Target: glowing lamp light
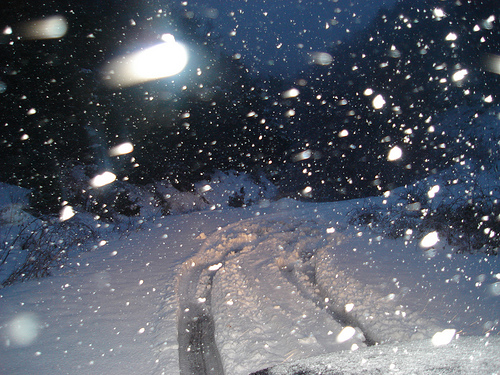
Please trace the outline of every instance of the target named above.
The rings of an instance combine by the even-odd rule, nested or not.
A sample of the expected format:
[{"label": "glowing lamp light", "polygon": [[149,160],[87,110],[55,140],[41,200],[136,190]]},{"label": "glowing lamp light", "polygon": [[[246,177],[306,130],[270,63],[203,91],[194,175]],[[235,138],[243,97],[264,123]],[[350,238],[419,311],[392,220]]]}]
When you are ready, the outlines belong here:
[{"label": "glowing lamp light", "polygon": [[107,83],[112,86],[119,87],[131,86],[140,83],[173,76],[181,72],[187,64],[188,60],[188,54],[186,48],[181,44],[175,41],[174,37],[170,34],[165,34],[162,38],[163,42],[154,46],[132,54],[115,59],[110,62],[108,81]]}]

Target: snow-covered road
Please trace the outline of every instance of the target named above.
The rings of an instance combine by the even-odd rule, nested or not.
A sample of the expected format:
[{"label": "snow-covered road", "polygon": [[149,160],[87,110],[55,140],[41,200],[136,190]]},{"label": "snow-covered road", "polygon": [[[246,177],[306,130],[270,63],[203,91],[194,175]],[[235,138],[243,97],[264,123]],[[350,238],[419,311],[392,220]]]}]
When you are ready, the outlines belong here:
[{"label": "snow-covered road", "polygon": [[442,329],[430,319],[426,320],[408,306],[404,308],[378,286],[362,283],[344,273],[335,263],[335,253],[348,250],[350,239],[347,234],[328,233],[331,224],[320,215],[302,212],[300,219],[292,217],[287,213],[240,221],[216,232],[206,239],[200,252],[183,264],[179,284],[182,315],[197,304],[204,318],[215,321],[215,338],[226,374],[243,374],[291,359],[302,358],[343,350],[348,350],[390,341],[429,338]]},{"label": "snow-covered road", "polygon": [[107,244],[72,261],[74,268],[65,268],[54,277],[16,285],[0,290],[0,373],[75,374],[222,374],[247,374],[278,364],[343,350],[361,353],[374,343],[423,340],[429,344],[437,332],[448,332],[446,338],[456,340],[456,333],[472,335],[497,335],[500,305],[497,289],[500,269],[497,257],[470,259],[450,254],[445,245],[438,247],[431,257],[413,242],[386,240],[368,231],[347,225],[345,215],[355,203],[305,204],[284,200],[258,207],[199,212],[162,218],[145,224],[142,230],[115,239],[111,234]]}]

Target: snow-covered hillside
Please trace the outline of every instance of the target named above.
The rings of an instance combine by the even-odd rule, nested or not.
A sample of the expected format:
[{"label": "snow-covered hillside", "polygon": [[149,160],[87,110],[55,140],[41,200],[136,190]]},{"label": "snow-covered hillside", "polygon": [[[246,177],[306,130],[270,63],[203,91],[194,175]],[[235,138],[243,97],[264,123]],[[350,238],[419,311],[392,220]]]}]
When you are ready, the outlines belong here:
[{"label": "snow-covered hillside", "polygon": [[[468,109],[456,109],[436,123],[436,129],[458,139],[482,140],[486,150],[471,147],[448,168],[412,185],[387,192],[379,197],[331,203],[302,203],[290,199],[272,200],[277,191],[263,178],[257,179],[233,172],[215,174],[210,181],[199,182],[195,192],[180,192],[162,181],[142,189],[124,185],[142,216],[128,218],[119,215],[109,222],[98,221],[76,206],[70,218],[62,211],[60,221],[42,223],[25,212],[27,191],[2,184],[2,279],[30,257],[16,236],[42,232],[64,233],[60,241],[44,243],[62,250],[67,260],[51,270],[53,277],[13,284],[0,290],[0,374],[197,374],[396,373],[496,373],[500,343],[500,264],[497,245],[498,217],[483,215],[489,208],[494,215],[499,192],[498,149],[498,113],[492,110],[479,115]],[[93,227],[90,237],[71,230]],[[466,116],[475,126],[458,128]],[[83,240],[69,242],[71,232]],[[477,220],[477,225],[464,225],[471,220]],[[456,153],[458,145],[447,149]]]},{"label": "snow-covered hillside", "polygon": [[34,374],[41,375],[167,375],[500,374],[500,8],[495,1],[392,0],[224,1],[39,1],[9,1],[0,10],[2,20],[0,86],[2,134],[0,152],[0,375]]},{"label": "snow-covered hillside", "polygon": [[[500,188],[498,167],[498,114],[492,110],[479,116],[464,108],[447,114],[436,127],[454,138],[484,139],[487,151],[473,147],[442,171],[412,185],[385,192],[382,196],[334,203],[305,203],[288,199],[272,200],[276,192],[266,179],[257,179],[233,172],[215,174],[210,181],[199,182],[195,192],[180,192],[164,181],[141,189],[124,185],[143,216],[127,218],[118,214],[113,221],[99,222],[76,206],[67,217],[64,208],[59,219],[42,223],[25,212],[27,191],[2,184],[2,281],[20,264],[34,262],[19,238],[39,238],[35,244],[60,249],[67,260],[50,269],[54,276],[10,285],[0,290],[0,373],[75,374],[201,374],[370,373],[434,373],[443,371],[469,373],[495,373],[500,351],[500,263],[498,255],[498,219],[495,215]],[[61,241],[40,242],[39,233],[61,233]],[[476,126],[457,129],[465,114]],[[91,235],[82,235],[92,226]]]},{"label": "snow-covered hillside", "polygon": [[[0,295],[0,373],[75,374],[198,374],[209,373],[248,374],[270,366],[343,350],[342,361],[368,363],[389,344],[394,353],[402,343],[412,342],[429,354],[448,345],[453,352],[466,336],[474,337],[477,358],[499,356],[489,348],[500,346],[497,339],[500,308],[500,264],[496,256],[455,254],[444,241],[434,244],[433,251],[421,247],[417,238],[388,239],[368,228],[349,224],[349,212],[367,204],[367,200],[314,204],[285,199],[274,202],[263,201],[250,207],[197,211],[186,214],[157,217],[125,235],[112,237],[94,251],[81,253],[52,277],[18,284],[2,289]],[[393,358],[372,368],[396,372],[402,365]],[[422,362],[416,361],[412,372],[419,373]],[[385,197],[371,198],[371,204],[382,203]]]}]

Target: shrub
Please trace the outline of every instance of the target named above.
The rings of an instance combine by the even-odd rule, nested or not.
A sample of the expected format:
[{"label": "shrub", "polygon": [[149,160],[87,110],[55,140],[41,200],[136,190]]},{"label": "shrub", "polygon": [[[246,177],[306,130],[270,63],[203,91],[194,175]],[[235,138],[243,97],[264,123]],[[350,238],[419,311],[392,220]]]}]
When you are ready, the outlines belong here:
[{"label": "shrub", "polygon": [[245,192],[244,187],[241,187],[240,191],[239,193],[235,192],[231,195],[229,196],[228,201],[228,206],[237,208],[244,207],[245,205]]},{"label": "shrub", "polygon": [[453,247],[457,253],[483,253],[489,255],[497,255],[500,248],[500,207],[498,203],[499,199],[495,197],[493,193],[487,194],[478,189],[470,196],[457,198],[452,201],[444,200],[434,208],[430,200],[417,189],[411,189],[402,196],[403,200],[387,208],[375,205],[369,205],[354,210],[349,213],[349,224],[354,225],[368,226],[373,230],[393,239],[404,237],[409,229],[420,239],[430,232],[435,231]]},{"label": "shrub", "polygon": [[500,207],[489,197],[485,195],[476,195],[474,199],[458,199],[450,204],[444,204],[440,206],[427,215],[420,228],[421,233],[427,233],[431,230],[436,230],[451,245],[460,253],[475,253],[479,252],[491,255],[497,255],[500,247]]},{"label": "shrub", "polygon": [[96,231],[85,223],[70,220],[61,222],[42,221],[38,220],[23,224],[19,229],[18,234],[14,236],[7,236],[7,241],[2,242],[0,250],[0,267],[4,266],[14,253],[21,254],[21,258],[16,267],[0,285],[5,286],[18,282],[49,276],[54,268],[61,267],[66,261],[71,251],[82,251],[89,242],[96,242],[98,237]]}]

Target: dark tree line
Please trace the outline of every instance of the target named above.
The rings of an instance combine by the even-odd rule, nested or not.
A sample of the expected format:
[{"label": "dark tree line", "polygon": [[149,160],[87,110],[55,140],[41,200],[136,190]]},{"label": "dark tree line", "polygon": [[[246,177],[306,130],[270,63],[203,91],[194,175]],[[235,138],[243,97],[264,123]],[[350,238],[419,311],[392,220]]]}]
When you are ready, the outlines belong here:
[{"label": "dark tree line", "polygon": [[[331,61],[318,59],[300,73],[294,85],[301,93],[287,98],[283,93],[290,87],[277,78],[258,79],[235,57],[228,54],[210,19],[203,18],[179,3],[154,0],[141,2],[112,0],[21,2],[9,0],[0,11],[2,27],[12,27],[12,34],[4,32],[0,40],[1,61],[0,86],[2,141],[0,145],[0,180],[32,188],[32,207],[40,213],[58,212],[62,200],[67,200],[65,183],[68,166],[83,165],[89,177],[105,170],[113,171],[120,179],[142,185],[165,177],[181,189],[191,189],[193,183],[209,176],[214,169],[233,169],[253,173],[267,173],[285,194],[305,196],[320,200],[334,200],[372,195],[424,176],[449,164],[451,157],[438,147],[443,141],[437,132],[429,132],[437,114],[458,105],[488,106],[481,98],[491,95],[495,104],[499,94],[499,77],[485,69],[482,61],[488,54],[500,51],[498,27],[499,11],[494,1],[445,2],[434,0],[398,2],[393,9],[380,11],[372,23],[329,51]],[[110,88],[106,83],[107,61],[157,43],[163,33],[170,33],[189,48],[190,60],[185,70],[177,76],[124,88]],[[59,14],[67,21],[68,31],[61,39],[29,40],[18,36],[21,23]],[[133,153],[117,157],[109,157],[108,149],[123,142],[134,144]],[[403,150],[403,158],[393,161],[386,160],[389,150],[396,146]],[[384,98],[385,104],[378,108],[373,101],[378,94]],[[454,79],[454,73],[467,72],[464,79]],[[115,204],[117,199],[93,204]],[[115,196],[112,186],[106,196]]]},{"label": "dark tree line", "polygon": [[[3,26],[12,28],[12,34],[3,38],[0,48],[3,59],[0,79],[5,90],[0,95],[3,110],[0,115],[3,142],[0,146],[0,179],[33,189],[32,206],[39,213],[57,212],[64,197],[63,174],[69,171],[62,166],[79,164],[86,166],[90,174],[110,170],[120,178],[139,184],[165,178],[180,187],[188,188],[215,169],[235,169],[256,172],[277,164],[286,144],[277,126],[263,117],[267,103],[263,91],[251,77],[247,69],[237,60],[228,55],[209,22],[199,18],[186,8],[173,2],[149,1],[95,1],[82,2],[34,1],[23,3],[9,1],[0,14]],[[179,76],[124,88],[110,88],[105,85],[106,62],[116,57],[158,43],[162,33],[171,33],[190,50],[190,63]],[[46,40],[28,40],[19,36],[21,23],[54,15],[62,16],[68,23],[68,32],[61,38]],[[108,149],[125,141],[134,144],[134,153],[119,157],[109,157]]]},{"label": "dark tree line", "polygon": [[[328,65],[313,64],[300,74],[297,87],[301,93],[296,99],[286,101],[287,107],[296,111],[286,126],[295,133],[294,153],[309,149],[315,157],[289,163],[287,172],[282,175],[281,186],[292,193],[306,186],[313,187],[312,196],[317,199],[333,200],[372,195],[433,173],[451,163],[450,151],[438,148],[444,140],[437,131],[433,133],[429,131],[430,126],[436,125],[436,115],[458,105],[485,107],[490,105],[482,99],[491,95],[495,104],[499,97],[499,76],[486,70],[482,60],[490,53],[498,53],[500,45],[498,28],[499,10],[496,1],[470,1],[448,2],[427,0],[422,2],[405,1],[397,3],[393,9],[380,11],[371,24],[328,52],[333,61]],[[403,150],[403,157],[395,161],[387,161],[388,152],[396,145]],[[377,108],[372,101],[380,94],[386,101],[382,108]],[[466,72],[465,79],[459,79],[460,72]]]}]

